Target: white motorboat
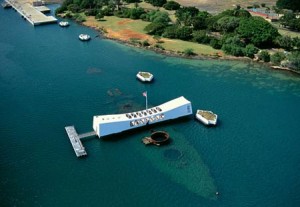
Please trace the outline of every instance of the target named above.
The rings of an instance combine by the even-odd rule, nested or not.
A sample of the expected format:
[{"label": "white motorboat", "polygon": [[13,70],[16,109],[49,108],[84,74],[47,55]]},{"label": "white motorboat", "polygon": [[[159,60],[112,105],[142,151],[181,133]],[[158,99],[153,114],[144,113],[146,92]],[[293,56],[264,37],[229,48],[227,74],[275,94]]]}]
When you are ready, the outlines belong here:
[{"label": "white motorboat", "polygon": [[145,82],[150,82],[152,81],[154,76],[152,76],[154,75],[148,72],[145,72],[139,71],[136,76],[140,81]]},{"label": "white motorboat", "polygon": [[64,27],[65,27],[69,26],[69,22],[65,21],[61,21],[60,23],[59,21],[59,26]]},{"label": "white motorboat", "polygon": [[196,114],[196,118],[204,124],[207,125],[216,125],[218,116],[211,111],[201,110],[197,110]]},{"label": "white motorboat", "polygon": [[79,38],[81,41],[86,41],[90,40],[90,36],[87,34],[81,34],[80,33]]}]

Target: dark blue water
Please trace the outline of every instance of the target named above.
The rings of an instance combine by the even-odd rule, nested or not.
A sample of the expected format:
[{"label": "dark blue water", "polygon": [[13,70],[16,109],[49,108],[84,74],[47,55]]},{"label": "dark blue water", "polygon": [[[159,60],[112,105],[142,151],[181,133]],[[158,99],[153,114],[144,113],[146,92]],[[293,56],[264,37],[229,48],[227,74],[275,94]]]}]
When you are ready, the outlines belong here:
[{"label": "dark blue water", "polygon": [[[0,206],[185,206],[300,206],[300,149],[300,109],[300,77],[286,72],[274,71],[256,64],[231,61],[207,60],[187,60],[162,56],[150,52],[127,47],[111,41],[100,38],[94,38],[89,42],[80,42],[77,37],[81,33],[87,33],[95,37],[97,32],[74,23],[68,28],[60,28],[57,24],[33,27],[12,10],[0,9],[0,190]],[[157,105],[182,95],[192,102],[194,112],[198,109],[210,109],[219,115],[219,125],[214,128],[208,128],[193,119],[181,120],[157,126],[156,128],[170,131],[176,148],[184,148],[197,153],[195,157],[189,157],[189,161],[200,158],[202,162],[195,162],[209,170],[209,175],[220,196],[215,200],[200,195],[187,186],[197,187],[192,178],[199,172],[188,173],[183,184],[178,181],[182,168],[167,172],[160,162],[161,157],[153,158],[149,152],[160,148],[146,148],[140,142],[142,137],[150,133],[147,129],[141,130],[101,140],[94,137],[83,141],[89,155],[83,159],[77,159],[64,130],[66,125],[75,125],[78,133],[92,130],[92,115],[124,112],[126,103],[130,110],[138,110],[144,107],[143,91],[148,91],[149,105]],[[142,84],[135,79],[135,74],[140,70],[152,71],[156,79],[153,84]]]}]

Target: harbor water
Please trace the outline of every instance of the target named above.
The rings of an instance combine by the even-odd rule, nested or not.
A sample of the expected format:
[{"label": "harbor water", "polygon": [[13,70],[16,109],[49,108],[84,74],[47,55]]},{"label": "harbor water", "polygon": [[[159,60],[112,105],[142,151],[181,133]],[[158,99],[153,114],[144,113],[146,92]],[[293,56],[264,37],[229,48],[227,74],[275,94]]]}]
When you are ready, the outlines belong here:
[{"label": "harbor water", "polygon": [[[163,56],[150,51],[129,47],[110,40],[104,39],[95,31],[72,22],[68,28],[62,28],[55,24],[34,27],[13,10],[0,8],[0,15],[0,173],[0,206],[183,206],[205,206],[212,207],[235,206],[300,206],[300,149],[300,126],[300,77],[291,73],[272,70],[264,66],[250,62],[215,60],[194,60]],[[77,158],[64,129],[65,126],[75,125],[77,133],[92,131],[92,116],[97,115],[119,113],[140,110],[145,107],[145,98],[141,93],[148,92],[148,106],[155,106],[175,98],[182,96],[191,101],[194,115],[197,109],[211,110],[217,114],[219,119],[217,127],[207,127],[191,117],[157,125],[150,129],[146,128],[102,139],[92,137],[82,140],[88,155],[83,158]],[[150,135],[150,130],[165,130],[169,132],[172,141],[167,147],[144,146],[140,139]],[[139,70],[153,73],[155,81],[150,84],[144,84],[136,80],[135,75]],[[77,36],[82,33],[91,34],[92,40],[88,42],[80,42]]]}]

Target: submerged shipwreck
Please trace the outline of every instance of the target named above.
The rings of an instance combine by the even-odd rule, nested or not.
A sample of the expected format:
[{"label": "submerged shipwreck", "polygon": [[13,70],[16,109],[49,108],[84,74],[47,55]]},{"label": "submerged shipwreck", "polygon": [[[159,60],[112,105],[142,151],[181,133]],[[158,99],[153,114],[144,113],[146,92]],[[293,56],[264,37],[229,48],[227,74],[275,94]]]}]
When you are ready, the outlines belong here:
[{"label": "submerged shipwreck", "polygon": [[[195,148],[189,144],[184,135],[170,127],[166,127],[168,132],[164,130],[152,131],[151,136],[146,135],[142,141],[146,144],[151,144],[162,147],[147,147],[147,150],[139,144],[135,146],[152,164],[156,168],[170,178],[174,182],[184,187],[195,194],[207,199],[216,200],[218,195],[217,189],[208,168],[204,163],[201,157]],[[97,115],[93,117],[93,131],[83,134],[77,134],[74,126],[69,126],[65,127],[67,133],[77,157],[87,155],[84,147],[81,142],[81,138],[89,136],[97,136],[100,138],[114,134],[120,133],[142,127],[191,115],[193,113],[191,102],[182,96],[157,106],[149,108],[147,107],[143,110],[127,113],[107,115]],[[176,138],[169,141],[170,136],[169,133]]]}]

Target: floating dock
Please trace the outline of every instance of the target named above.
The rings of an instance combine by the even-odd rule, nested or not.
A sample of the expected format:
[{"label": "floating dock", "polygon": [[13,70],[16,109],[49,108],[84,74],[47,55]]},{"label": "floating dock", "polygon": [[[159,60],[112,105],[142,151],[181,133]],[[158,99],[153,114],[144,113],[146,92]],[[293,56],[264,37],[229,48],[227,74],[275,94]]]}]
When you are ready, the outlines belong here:
[{"label": "floating dock", "polygon": [[55,17],[51,16],[47,16],[40,11],[50,11],[43,7],[38,7],[36,8],[30,4],[28,0],[5,0],[6,3],[10,5],[14,9],[24,18],[33,25],[35,26],[38,25],[57,22],[57,20]]},{"label": "floating dock", "polygon": [[80,139],[87,137],[96,135],[96,133],[94,131],[86,133],[79,135],[76,130],[74,126],[66,126],[65,129],[67,133],[73,148],[75,153],[77,157],[79,157],[87,155],[87,154],[83,145]]}]

